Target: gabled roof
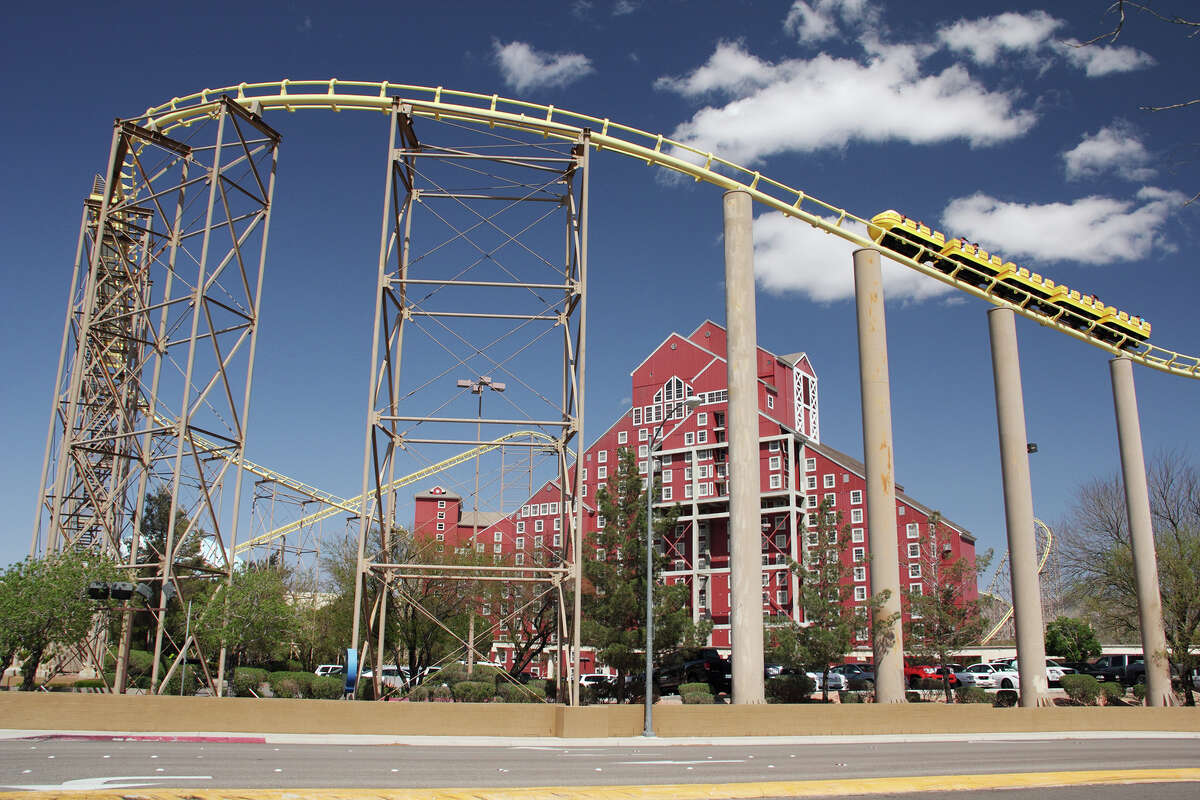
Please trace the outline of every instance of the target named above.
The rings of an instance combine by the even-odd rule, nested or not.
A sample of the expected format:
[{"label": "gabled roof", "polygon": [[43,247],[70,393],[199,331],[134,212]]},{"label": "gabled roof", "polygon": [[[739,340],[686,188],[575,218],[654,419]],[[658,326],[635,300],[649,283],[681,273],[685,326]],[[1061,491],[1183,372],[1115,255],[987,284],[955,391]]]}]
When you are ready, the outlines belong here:
[{"label": "gabled roof", "polygon": [[461,496],[449,490],[443,488],[439,486],[435,486],[430,489],[415,495],[415,499],[455,500],[462,500]]}]

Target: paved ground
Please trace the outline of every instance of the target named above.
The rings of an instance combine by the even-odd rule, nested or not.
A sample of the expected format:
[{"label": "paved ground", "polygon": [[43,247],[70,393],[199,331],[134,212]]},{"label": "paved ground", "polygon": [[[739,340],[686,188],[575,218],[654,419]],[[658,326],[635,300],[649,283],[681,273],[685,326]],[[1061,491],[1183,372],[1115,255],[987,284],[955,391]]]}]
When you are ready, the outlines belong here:
[{"label": "paved ground", "polygon": [[[1191,778],[1190,794],[1160,787],[1119,787],[1123,792],[1086,795],[1091,799],[1137,797],[1200,797],[1200,735],[1105,734],[984,735],[838,738],[818,737],[768,741],[720,740],[698,743],[686,740],[532,741],[457,739],[406,739],[402,742],[384,737],[250,736],[232,733],[225,742],[211,736],[152,737],[152,741],[88,734],[58,736],[12,732],[0,741],[0,799],[13,791],[61,792],[136,789],[139,797],[159,797],[155,786],[183,789],[170,796],[219,797],[226,788],[253,789],[249,797],[279,797],[272,789],[315,789],[302,796],[323,797],[382,797],[580,797],[595,798],[772,797],[826,796],[851,793],[890,797],[913,791],[983,790],[1036,783],[1111,782],[1124,779]],[[1069,800],[1082,796],[1031,786],[1027,796]],[[471,788],[463,795],[429,792],[438,787]],[[541,794],[520,787],[575,787]]]}]

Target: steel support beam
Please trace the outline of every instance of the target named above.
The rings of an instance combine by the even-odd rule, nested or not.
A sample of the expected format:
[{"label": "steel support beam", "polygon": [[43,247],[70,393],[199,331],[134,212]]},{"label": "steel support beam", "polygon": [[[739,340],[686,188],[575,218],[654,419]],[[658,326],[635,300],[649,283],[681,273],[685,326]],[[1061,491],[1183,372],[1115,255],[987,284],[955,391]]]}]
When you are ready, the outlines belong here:
[{"label": "steel support beam", "polygon": [[879,250],[861,249],[853,253],[862,411],[870,576],[873,595],[872,632],[876,680],[876,701],[882,703],[900,703],[905,701],[901,607],[890,390],[884,300]]},{"label": "steel support beam", "polygon": [[728,388],[730,594],[731,607],[732,693],[734,704],[759,704],[765,702],[763,662],[762,583],[760,512],[760,478],[755,291],[753,259],[752,198],[746,191],[736,190],[723,194]]},{"label": "steel support beam", "polygon": [[1027,447],[1027,437],[1014,311],[1006,308],[995,308],[988,311],[1008,543],[1020,686],[1020,706],[1035,707],[1048,704],[1044,636],[1037,564],[1034,515]]},{"label": "steel support beam", "polygon": [[1122,357],[1109,360],[1127,514],[1131,538],[1139,621],[1146,668],[1146,703],[1151,706],[1174,705],[1158,575],[1154,534],[1132,364],[1130,359]]}]

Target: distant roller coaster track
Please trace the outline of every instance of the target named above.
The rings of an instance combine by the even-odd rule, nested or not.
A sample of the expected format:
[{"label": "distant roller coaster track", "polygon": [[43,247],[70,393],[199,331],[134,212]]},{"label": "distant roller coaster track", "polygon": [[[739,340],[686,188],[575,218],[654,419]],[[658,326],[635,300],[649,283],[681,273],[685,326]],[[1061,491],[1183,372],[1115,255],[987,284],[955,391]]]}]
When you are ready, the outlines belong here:
[{"label": "distant roller coaster track", "polygon": [[[579,141],[586,131],[590,144],[598,150],[612,151],[725,189],[747,191],[756,202],[859,246],[887,250],[888,257],[933,279],[998,306],[1010,308],[1033,321],[1118,356],[1125,356],[1152,369],[1194,379],[1200,378],[1200,356],[1187,355],[1146,342],[1124,345],[1100,338],[1106,334],[1087,321],[1047,315],[1033,296],[1014,296],[1012,289],[990,281],[990,276],[972,275],[970,268],[950,274],[872,241],[867,235],[869,221],[747,168],[669,138],[600,118],[539,104],[480,93],[385,82],[344,81],[336,79],[317,81],[286,81],[246,83],[194,93],[148,109],[141,117],[130,120],[163,134],[215,116],[222,98],[228,96],[252,112],[307,109],[389,111],[397,102],[414,116],[522,130],[565,141]],[[993,292],[999,289],[1008,299]]]}]

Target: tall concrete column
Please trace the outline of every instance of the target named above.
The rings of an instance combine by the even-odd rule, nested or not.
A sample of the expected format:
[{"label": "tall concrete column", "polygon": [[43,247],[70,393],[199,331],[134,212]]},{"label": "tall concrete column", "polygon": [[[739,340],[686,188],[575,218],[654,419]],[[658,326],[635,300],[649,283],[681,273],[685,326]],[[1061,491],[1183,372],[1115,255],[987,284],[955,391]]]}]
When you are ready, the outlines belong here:
[{"label": "tall concrete column", "polygon": [[729,524],[732,669],[732,697],[735,704],[764,704],[760,505],[760,484],[755,291],[753,263],[752,202],[747,191],[733,190],[723,194],[728,385]]},{"label": "tall concrete column", "polygon": [[879,250],[861,249],[853,253],[860,370],[870,574],[872,591],[879,604],[874,613],[873,647],[877,703],[901,703],[905,701],[899,567],[889,376],[884,303]]},{"label": "tall concrete column", "polygon": [[1128,520],[1131,536],[1141,634],[1146,667],[1146,701],[1149,706],[1165,706],[1174,704],[1167,652],[1150,504],[1131,359],[1119,357],[1110,360],[1110,367]]},{"label": "tall concrete column", "polygon": [[992,308],[988,312],[996,401],[1012,592],[1020,684],[1020,706],[1031,707],[1048,704],[1044,636],[1037,565],[1034,516],[1027,446],[1027,438],[1014,312],[1006,308]]}]

